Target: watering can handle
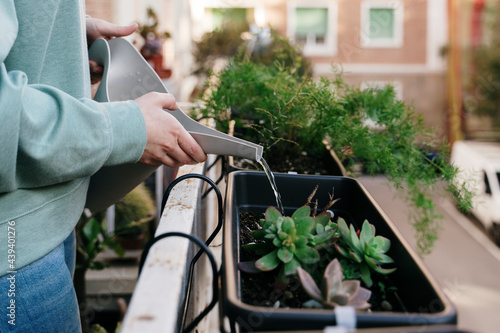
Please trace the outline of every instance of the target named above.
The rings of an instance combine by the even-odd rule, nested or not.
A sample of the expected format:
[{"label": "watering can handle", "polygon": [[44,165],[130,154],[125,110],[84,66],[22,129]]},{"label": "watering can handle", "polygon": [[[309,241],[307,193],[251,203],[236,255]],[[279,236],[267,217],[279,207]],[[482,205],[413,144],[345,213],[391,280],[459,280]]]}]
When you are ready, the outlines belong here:
[{"label": "watering can handle", "polygon": [[[164,93],[169,93],[160,78],[134,46],[124,38],[115,38],[108,41],[103,39],[96,40],[89,51],[89,58],[101,64],[104,68],[102,80],[95,97],[96,101],[104,102],[134,99],[148,92],[154,91]],[[179,108],[178,110],[164,110],[174,116],[192,136],[207,154],[226,155],[251,159],[260,162],[263,150],[262,146],[231,136],[203,125],[192,119]],[[125,72],[124,68],[134,67],[134,72],[141,73],[141,81],[133,81],[133,85],[127,87],[129,91],[124,95],[124,82],[129,77],[125,74],[120,77],[121,72]]]}]

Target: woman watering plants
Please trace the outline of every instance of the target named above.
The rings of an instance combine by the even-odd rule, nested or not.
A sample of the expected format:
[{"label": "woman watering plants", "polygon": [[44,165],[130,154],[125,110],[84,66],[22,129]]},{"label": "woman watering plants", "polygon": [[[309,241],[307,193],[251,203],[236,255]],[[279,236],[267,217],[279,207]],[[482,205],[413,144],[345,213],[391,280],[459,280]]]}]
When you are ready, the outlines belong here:
[{"label": "woman watering plants", "polygon": [[90,80],[87,46],[100,37],[108,38],[130,35],[138,26],[117,26],[104,21],[85,17],[83,0],[49,0],[45,1],[5,0],[0,3],[0,152],[0,310],[0,332],[80,332],[78,308],[72,281],[75,251],[73,230],[84,208],[89,178],[102,167],[137,162],[155,165],[165,164],[172,167],[202,162],[207,158],[200,147],[176,120],[162,109],[178,109],[175,100],[170,94],[149,93],[133,101],[100,103],[91,100]]}]

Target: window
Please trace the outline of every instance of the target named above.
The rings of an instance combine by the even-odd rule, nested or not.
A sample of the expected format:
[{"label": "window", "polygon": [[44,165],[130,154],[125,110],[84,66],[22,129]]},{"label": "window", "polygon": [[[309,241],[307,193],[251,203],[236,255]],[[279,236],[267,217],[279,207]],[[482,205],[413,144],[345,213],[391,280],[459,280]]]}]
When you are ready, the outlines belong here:
[{"label": "window", "polygon": [[297,42],[304,44],[324,44],[327,31],[328,23],[327,19],[328,11],[326,8],[296,8],[296,16],[295,37]]},{"label": "window", "polygon": [[238,25],[245,25],[253,22],[254,12],[253,8],[207,8],[206,10],[211,13],[212,25],[212,29],[221,28],[225,23],[229,22],[234,23]]},{"label": "window", "polygon": [[303,46],[303,50],[304,54],[309,56],[318,55],[326,55],[330,56],[336,54],[336,30],[337,10],[336,3],[331,1],[290,1],[288,4],[288,37],[292,40]]},{"label": "window", "polygon": [[[192,23],[190,27],[194,42],[201,40],[204,34],[218,29],[229,23],[228,29],[235,29],[235,34],[241,31],[247,31],[248,27],[255,23],[259,23],[261,27],[266,25],[264,9],[263,0],[190,0],[191,19]],[[258,22],[255,20],[262,19]]]},{"label": "window", "polygon": [[400,1],[364,1],[361,5],[361,45],[364,47],[402,47],[403,43],[403,3]]}]

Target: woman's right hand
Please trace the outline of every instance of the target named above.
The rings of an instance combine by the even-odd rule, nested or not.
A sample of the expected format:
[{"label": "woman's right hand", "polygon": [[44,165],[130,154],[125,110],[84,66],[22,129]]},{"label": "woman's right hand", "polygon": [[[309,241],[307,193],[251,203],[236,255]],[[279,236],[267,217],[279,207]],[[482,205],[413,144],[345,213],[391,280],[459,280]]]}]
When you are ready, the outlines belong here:
[{"label": "woman's right hand", "polygon": [[143,154],[139,162],[151,165],[159,165],[163,164],[172,167],[178,167],[187,164],[195,164],[200,163],[206,160],[206,155],[198,144],[194,139],[184,128],[175,117],[162,109],[177,110],[178,108],[175,98],[170,94],[153,92],[143,95],[135,100],[143,114],[146,125],[147,137],[147,143]]}]

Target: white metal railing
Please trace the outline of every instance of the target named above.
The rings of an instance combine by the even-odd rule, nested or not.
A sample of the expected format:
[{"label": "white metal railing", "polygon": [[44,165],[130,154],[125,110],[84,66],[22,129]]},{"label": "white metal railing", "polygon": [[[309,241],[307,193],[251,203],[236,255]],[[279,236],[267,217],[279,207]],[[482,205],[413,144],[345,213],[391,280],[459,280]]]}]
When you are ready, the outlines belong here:
[{"label": "white metal railing", "polygon": [[[169,237],[158,242],[152,247],[146,260],[135,288],[121,329],[121,333],[166,332],[178,332],[180,306],[184,297],[186,271],[192,256],[192,245],[187,239],[179,237]],[[160,220],[155,236],[168,232],[179,232],[196,235],[204,241],[209,233],[214,229],[217,221],[216,211],[217,203],[213,192],[202,201],[201,195],[202,181],[198,179],[186,179],[175,186],[172,190]],[[195,287],[194,299],[196,304],[190,304],[190,312],[194,317],[209,303],[212,296],[209,290],[199,290]],[[207,286],[211,285],[211,270],[206,269],[207,261],[201,258],[194,275],[198,283]],[[193,166],[185,166],[180,168],[177,177],[193,173],[203,174],[205,167],[214,157],[209,155],[209,160],[204,164],[200,164]],[[197,327],[204,326],[203,332],[208,332],[211,324],[206,320]],[[216,238],[213,243],[216,247],[220,245],[220,239]]]}]

